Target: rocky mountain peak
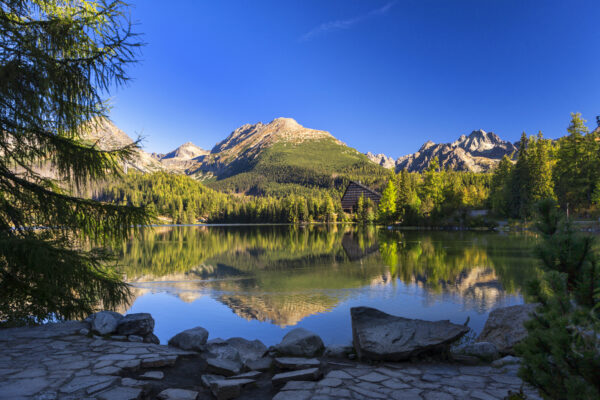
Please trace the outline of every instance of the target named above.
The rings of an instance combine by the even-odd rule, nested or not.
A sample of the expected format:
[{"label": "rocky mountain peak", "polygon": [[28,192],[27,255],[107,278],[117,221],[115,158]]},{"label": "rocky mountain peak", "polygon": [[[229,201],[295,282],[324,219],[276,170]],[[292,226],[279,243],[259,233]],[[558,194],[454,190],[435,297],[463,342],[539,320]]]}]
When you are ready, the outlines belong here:
[{"label": "rocky mountain peak", "polygon": [[419,152],[425,151],[426,150],[433,146],[435,146],[435,143],[433,141],[429,140],[423,144],[419,150]]},{"label": "rocky mountain peak", "polygon": [[395,167],[395,161],[393,158],[381,153],[379,154],[374,154],[370,152],[365,153],[368,159],[375,163],[382,166],[382,167],[390,169]]},{"label": "rocky mountain peak", "polygon": [[201,148],[197,146],[191,142],[187,142],[174,150],[164,155],[158,155],[158,158],[162,160],[165,159],[183,159],[187,160],[195,158],[209,153],[208,151]]}]

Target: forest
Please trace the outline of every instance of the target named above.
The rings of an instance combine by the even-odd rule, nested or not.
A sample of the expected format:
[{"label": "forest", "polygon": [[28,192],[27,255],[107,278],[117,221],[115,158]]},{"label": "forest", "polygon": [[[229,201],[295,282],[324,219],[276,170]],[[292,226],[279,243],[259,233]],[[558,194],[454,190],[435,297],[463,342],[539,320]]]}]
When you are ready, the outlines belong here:
[{"label": "forest", "polygon": [[[600,128],[591,132],[580,114],[574,113],[567,129],[568,135],[556,140],[545,139],[540,131],[535,137],[523,133],[518,146],[518,152],[510,157],[505,156],[491,173],[482,173],[442,170],[437,159],[431,160],[429,167],[421,173],[402,171],[390,174],[387,180],[378,174],[369,181],[374,188],[383,187],[381,200],[378,205],[361,198],[352,214],[342,212],[340,200],[343,193],[340,189],[352,178],[343,175],[322,184],[299,187],[273,185],[266,195],[253,196],[215,190],[187,176],[158,172],[150,174],[128,173],[123,179],[100,187],[95,194],[97,199],[123,205],[147,206],[153,215],[167,217],[171,223],[292,223],[353,221],[363,223],[398,224],[410,226],[458,226],[462,227],[493,226],[498,219],[531,220],[537,202],[544,199],[554,199],[568,213],[582,217],[596,217],[600,200]],[[488,214],[472,212],[473,210],[490,210]],[[314,183],[314,178],[304,178]]]}]

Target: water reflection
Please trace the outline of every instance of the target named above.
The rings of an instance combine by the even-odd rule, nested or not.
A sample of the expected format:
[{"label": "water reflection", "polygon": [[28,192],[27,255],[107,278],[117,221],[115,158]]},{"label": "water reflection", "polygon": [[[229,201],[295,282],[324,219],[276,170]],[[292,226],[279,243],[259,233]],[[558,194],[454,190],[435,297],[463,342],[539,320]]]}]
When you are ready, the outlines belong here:
[{"label": "water reflection", "polygon": [[[530,236],[516,236],[468,232],[428,232],[396,231],[367,227],[314,225],[310,226],[232,226],[164,227],[144,230],[142,237],[125,243],[121,251],[123,272],[134,287],[133,304],[123,305],[124,312],[142,298],[166,294],[178,297],[183,303],[204,304],[200,299],[204,296],[225,306],[239,319],[263,322],[283,328],[294,326],[311,316],[322,318],[357,301],[374,305],[382,304],[425,319],[433,319],[427,309],[438,303],[462,316],[471,313],[485,314],[496,305],[519,301],[520,286],[536,273],[537,262],[531,253],[535,238]],[[186,318],[184,306],[180,305],[169,311],[169,319]],[[421,302],[417,307],[406,296],[420,297]],[[153,307],[166,302],[152,301]],[[239,324],[234,318],[228,324]]]}]

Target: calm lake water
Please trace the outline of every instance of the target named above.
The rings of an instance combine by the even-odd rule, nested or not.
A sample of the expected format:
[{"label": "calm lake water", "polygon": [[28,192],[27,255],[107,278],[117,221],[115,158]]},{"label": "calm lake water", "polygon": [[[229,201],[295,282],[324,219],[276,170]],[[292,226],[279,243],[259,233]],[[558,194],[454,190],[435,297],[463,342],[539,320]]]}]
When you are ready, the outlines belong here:
[{"label": "calm lake water", "polygon": [[250,339],[259,339],[268,345],[277,344],[286,332],[296,327],[303,327],[319,334],[327,344],[349,344],[351,340],[350,308],[363,305],[371,306],[395,315],[428,320],[448,319],[461,324],[470,318],[469,326],[476,332],[481,331],[490,309],[522,303],[521,289],[525,282],[539,272],[534,250],[535,236],[479,232],[393,231],[384,228],[322,225],[298,226],[264,225],[260,226],[184,226],[147,228],[140,238],[128,242],[121,252],[123,271],[134,288],[134,299],[121,312],[150,312],[156,320],[155,332],[163,344],[180,331],[197,326],[205,327],[210,333],[209,338],[241,336]]}]

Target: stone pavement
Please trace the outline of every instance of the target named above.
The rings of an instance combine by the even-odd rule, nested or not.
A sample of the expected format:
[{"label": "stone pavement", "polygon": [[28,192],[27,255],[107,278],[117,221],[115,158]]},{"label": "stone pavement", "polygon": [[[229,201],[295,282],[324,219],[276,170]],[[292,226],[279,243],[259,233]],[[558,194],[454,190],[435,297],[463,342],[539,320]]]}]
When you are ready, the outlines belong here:
[{"label": "stone pavement", "polygon": [[[104,339],[85,335],[87,324],[76,321],[31,328],[0,329],[0,399],[23,399],[56,400],[77,399],[122,400],[149,398],[139,380],[123,377],[130,370],[145,368],[171,367],[180,356],[200,357],[199,353],[183,351],[176,348],[160,345]],[[332,399],[409,399],[432,400],[469,399],[492,400],[503,399],[509,391],[518,392],[523,382],[515,375],[519,365],[513,364],[498,366],[463,366],[459,364],[429,363],[388,363],[375,365],[332,359],[321,359],[321,365],[325,375],[321,380],[313,382],[291,381],[279,388],[274,388],[269,384],[273,372],[266,372],[258,383],[256,389],[242,394],[241,399],[309,400]],[[541,399],[530,387],[523,387],[528,400]],[[155,371],[141,375],[149,379],[162,379],[162,372]],[[197,396],[203,399],[211,397],[205,392]],[[185,358],[190,362],[196,363],[195,358]]]},{"label": "stone pavement", "polygon": [[26,399],[50,400],[57,399],[96,399],[125,400],[138,398],[142,392],[142,388],[125,386],[128,382],[135,381],[118,376],[124,369],[132,369],[173,365],[180,355],[196,354],[169,347],[154,344],[109,340],[82,335],[80,331],[87,328],[89,324],[78,322],[59,323],[32,328],[17,328],[0,330],[0,398],[13,400]]},{"label": "stone pavement", "polygon": [[[518,392],[524,383],[515,375],[519,365],[510,365],[497,368],[489,366],[461,366],[456,364],[430,363],[389,363],[377,366],[347,363],[338,363],[338,368],[329,372],[319,382],[295,381],[287,383],[272,400],[368,399],[427,400],[455,400],[462,399],[497,400],[506,398],[509,391]],[[529,386],[523,386],[523,391],[528,400],[542,399]]]}]

